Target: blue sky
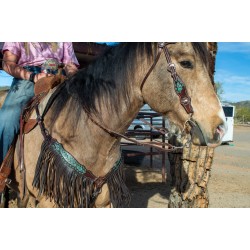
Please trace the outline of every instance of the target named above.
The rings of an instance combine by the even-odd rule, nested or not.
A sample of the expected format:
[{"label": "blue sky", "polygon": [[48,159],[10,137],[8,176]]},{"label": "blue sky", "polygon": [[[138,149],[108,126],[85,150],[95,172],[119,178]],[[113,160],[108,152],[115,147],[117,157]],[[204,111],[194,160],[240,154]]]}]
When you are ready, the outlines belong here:
[{"label": "blue sky", "polygon": [[[250,100],[250,42],[218,42],[218,50],[216,60],[216,65],[215,82],[221,82],[223,87],[224,93],[222,96],[223,101],[227,101],[236,102],[241,101]],[[2,78],[0,82],[0,86],[6,86],[7,79],[6,77]],[[0,77],[2,76],[3,77],[3,73],[0,73]]]},{"label": "blue sky", "polygon": [[216,65],[215,82],[221,82],[223,87],[224,93],[221,98],[225,101],[229,101],[236,102],[241,101],[250,100],[250,42],[222,42],[218,44],[218,50],[216,60]]}]

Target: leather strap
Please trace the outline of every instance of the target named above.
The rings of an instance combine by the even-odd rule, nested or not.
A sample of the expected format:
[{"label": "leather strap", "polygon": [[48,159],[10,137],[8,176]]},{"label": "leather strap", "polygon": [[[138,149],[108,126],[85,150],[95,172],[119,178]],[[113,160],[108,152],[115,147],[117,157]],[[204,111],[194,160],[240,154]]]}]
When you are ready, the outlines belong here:
[{"label": "leather strap", "polygon": [[[191,99],[189,96],[185,85],[181,79],[178,75],[176,71],[175,65],[172,63],[170,55],[166,45],[163,48],[166,59],[168,63],[168,71],[170,72],[174,82],[175,88],[176,93],[179,97],[181,105],[182,105],[188,114],[193,114],[193,109],[191,103]],[[182,86],[180,91],[178,91],[178,85]]]},{"label": "leather strap", "polygon": [[179,147],[176,147],[168,143],[164,142],[156,142],[152,141],[148,142],[139,142],[139,141],[128,137],[123,134],[116,132],[105,127],[100,123],[94,119],[93,118],[89,112],[85,110],[85,111],[88,115],[89,119],[95,124],[103,130],[112,136],[119,138],[123,138],[128,141],[132,142],[137,145],[142,146],[149,146],[154,148],[160,151],[167,152],[171,152],[177,149]]},{"label": "leather strap", "polygon": [[181,79],[178,75],[176,71],[175,65],[172,63],[169,51],[168,50],[167,45],[171,43],[162,42],[158,42],[158,53],[154,62],[147,73],[142,82],[140,88],[142,92],[142,90],[144,85],[149,76],[156,65],[159,59],[162,52],[163,50],[168,64],[168,70],[171,74],[171,76],[173,79],[176,93],[179,97],[181,105],[184,107],[185,111],[189,114],[193,114],[193,109],[191,103],[191,99],[189,96],[185,85]]},{"label": "leather strap", "polygon": [[160,57],[162,50],[162,48],[159,48],[158,53],[154,62],[145,76],[141,84],[141,88],[140,86],[141,92],[142,90],[144,85],[147,79],[156,65]]},{"label": "leather strap", "polygon": [[49,90],[60,84],[65,81],[65,77],[61,75],[56,75],[52,77],[46,77],[39,80],[35,85],[34,92],[35,92],[35,96],[29,101],[20,117],[20,144],[19,165],[21,174],[22,182],[22,198],[25,196],[26,192],[26,179],[24,160],[24,134],[29,132],[41,121],[37,119],[35,120],[30,118],[31,115],[34,110],[34,109],[38,109],[38,106],[42,99],[48,94]]},{"label": "leather strap", "polygon": [[4,159],[4,160],[1,165],[0,170],[0,193],[3,193],[5,189],[6,184],[8,184],[9,180],[8,181],[8,176],[10,175],[12,163],[13,163],[14,155],[15,146],[16,138],[15,138],[7,153],[7,154]]}]

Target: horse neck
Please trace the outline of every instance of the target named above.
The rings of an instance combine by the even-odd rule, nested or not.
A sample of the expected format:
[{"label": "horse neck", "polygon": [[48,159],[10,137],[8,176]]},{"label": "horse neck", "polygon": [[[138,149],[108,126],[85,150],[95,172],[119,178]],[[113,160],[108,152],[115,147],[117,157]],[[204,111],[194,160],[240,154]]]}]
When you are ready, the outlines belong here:
[{"label": "horse neck", "polygon": [[[92,170],[94,174],[102,176],[106,174],[112,167],[119,156],[120,152],[120,138],[114,137],[99,126],[94,123],[93,119],[103,127],[119,133],[124,133],[138,113],[143,104],[140,86],[152,63],[142,59],[141,64],[137,64],[135,70],[133,71],[138,73],[123,83],[128,84],[129,92],[129,103],[122,99],[119,103],[119,107],[115,108],[120,112],[111,112],[113,104],[111,97],[108,101],[101,100],[99,106],[102,108],[98,110],[99,115],[90,114],[92,119],[87,119],[86,113],[82,112],[82,116],[76,130],[77,139],[71,144],[66,143],[65,148],[73,154],[78,160],[80,162],[87,166],[92,166],[91,170]],[[60,123],[65,124],[64,121],[68,119],[66,116]],[[68,124],[67,127],[71,127],[74,126],[73,121],[72,124]],[[69,136],[65,134],[65,139]],[[65,114],[68,114],[66,110]],[[62,129],[66,126],[64,125]]]},{"label": "horse neck", "polygon": [[[118,116],[116,115],[111,115],[103,110],[101,120],[94,116],[89,119],[83,112],[81,121],[83,122],[79,122],[76,133],[77,140],[72,143],[73,144],[64,145],[65,149],[69,151],[79,162],[86,166],[86,168],[91,170],[96,176],[103,176],[107,174],[111,169],[120,156],[120,145],[121,139],[120,137],[116,137],[106,131],[103,128],[119,133],[123,134],[127,129],[129,125],[136,116],[142,105],[140,101],[137,100],[132,102],[130,106],[122,109]],[[99,123],[101,126],[96,125],[95,122]],[[68,124],[67,127],[73,127]],[[119,120],[116,118],[119,117]]]},{"label": "horse neck", "polygon": [[151,65],[147,62],[147,66],[141,67],[137,65],[138,69],[136,71],[139,73],[135,76],[133,76],[133,79],[128,79],[129,98],[129,102],[126,102],[125,97],[120,102],[119,107],[115,107],[118,112],[110,112],[112,104],[111,102],[109,106],[101,105],[102,109],[98,112],[101,114],[101,119],[106,127],[110,129],[119,133],[124,133],[137,115],[141,107],[143,106],[144,102],[141,92],[141,85]]}]

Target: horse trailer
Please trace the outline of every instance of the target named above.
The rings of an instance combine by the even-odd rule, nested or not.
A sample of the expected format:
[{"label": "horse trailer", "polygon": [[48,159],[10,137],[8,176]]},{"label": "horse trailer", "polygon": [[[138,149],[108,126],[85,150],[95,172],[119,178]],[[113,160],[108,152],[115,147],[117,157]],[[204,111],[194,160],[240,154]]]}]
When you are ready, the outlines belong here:
[{"label": "horse trailer", "polygon": [[231,142],[233,141],[233,137],[234,121],[235,110],[235,106],[234,106],[227,104],[223,104],[222,106],[226,119],[227,126],[228,128],[227,132],[224,136],[222,142],[222,143],[226,143]]}]

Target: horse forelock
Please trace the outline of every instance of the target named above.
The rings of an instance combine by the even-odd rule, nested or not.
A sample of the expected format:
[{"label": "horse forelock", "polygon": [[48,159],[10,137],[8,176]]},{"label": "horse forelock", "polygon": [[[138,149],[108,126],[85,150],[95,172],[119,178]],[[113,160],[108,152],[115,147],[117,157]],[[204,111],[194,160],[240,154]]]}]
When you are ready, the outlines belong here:
[{"label": "horse forelock", "polygon": [[79,114],[80,110],[84,110],[97,116],[101,116],[99,107],[104,104],[109,109],[110,113],[115,112],[119,112],[120,103],[124,101],[127,106],[130,101],[130,93],[135,75],[138,74],[138,63],[141,69],[145,66],[140,63],[142,58],[152,61],[157,51],[157,43],[120,43],[119,45],[109,48],[104,54],[99,57],[85,69],[81,69],[73,76],[68,80],[52,107],[52,116],[55,121],[68,101],[70,101],[70,105],[69,109],[75,113],[78,109],[78,114],[76,117],[80,118]]}]

